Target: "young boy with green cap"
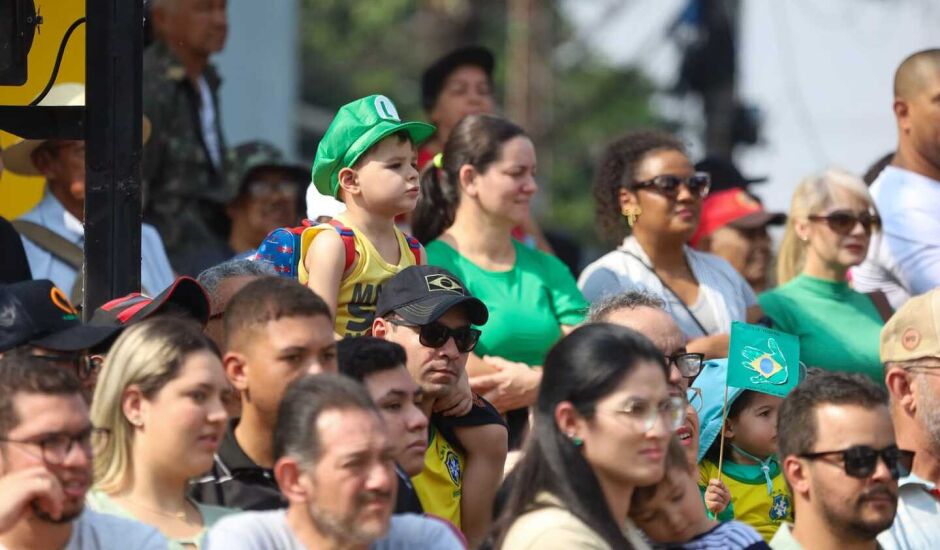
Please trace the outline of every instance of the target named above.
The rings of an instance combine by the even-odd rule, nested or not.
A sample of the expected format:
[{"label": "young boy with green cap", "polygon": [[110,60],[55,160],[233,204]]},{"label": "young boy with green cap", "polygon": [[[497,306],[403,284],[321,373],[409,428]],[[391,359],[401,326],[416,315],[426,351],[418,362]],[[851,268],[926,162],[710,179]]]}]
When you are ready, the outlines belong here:
[{"label": "young boy with green cap", "polygon": [[340,108],[319,145],[313,167],[313,183],[320,193],[333,196],[345,203],[346,211],[337,216],[334,225],[324,224],[306,229],[301,236],[301,250],[298,279],[324,299],[334,314],[336,333],[344,337],[365,335],[371,330],[380,285],[406,267],[427,262],[424,250],[417,242],[397,229],[394,222],[396,216],[414,210],[419,194],[416,146],[431,136],[435,130],[434,126],[420,122],[402,122],[392,101],[381,95],[373,95],[352,102]]}]

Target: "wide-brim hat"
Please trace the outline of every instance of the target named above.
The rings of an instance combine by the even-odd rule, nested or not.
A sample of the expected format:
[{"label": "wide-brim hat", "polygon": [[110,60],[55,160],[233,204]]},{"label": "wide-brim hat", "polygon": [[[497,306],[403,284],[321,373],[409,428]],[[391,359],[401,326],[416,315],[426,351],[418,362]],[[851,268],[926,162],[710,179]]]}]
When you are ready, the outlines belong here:
[{"label": "wide-brim hat", "polygon": [[[5,169],[17,174],[30,176],[41,175],[32,160],[32,152],[48,140],[21,139],[2,150],[2,157]],[[53,86],[48,93],[37,105],[44,106],[85,106],[85,85],[78,83],[64,83]],[[145,115],[142,121],[142,142],[146,143],[150,136],[151,130],[151,123]]]}]

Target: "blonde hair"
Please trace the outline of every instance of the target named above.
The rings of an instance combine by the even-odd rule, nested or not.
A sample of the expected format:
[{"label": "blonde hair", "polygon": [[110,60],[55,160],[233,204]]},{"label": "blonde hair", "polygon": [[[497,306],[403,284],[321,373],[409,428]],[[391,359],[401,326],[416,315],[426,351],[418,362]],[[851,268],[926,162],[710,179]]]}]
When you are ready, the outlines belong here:
[{"label": "blonde hair", "polygon": [[802,271],[805,261],[805,243],[801,241],[796,232],[796,224],[807,220],[809,216],[821,213],[833,203],[836,189],[842,189],[865,202],[869,208],[874,210],[874,204],[867,187],[860,178],[847,171],[836,168],[831,168],[822,172],[808,176],[799,183],[793,195],[783,238],[777,260],[777,274],[778,284],[782,285],[795,277]]},{"label": "blonde hair", "polygon": [[123,410],[124,394],[130,386],[137,386],[145,398],[152,399],[166,384],[177,376],[186,356],[194,352],[206,350],[218,355],[218,349],[202,332],[202,328],[191,320],[166,316],[143,321],[125,329],[110,350],[96,387],[90,413],[92,425],[109,430],[110,436],[97,442],[94,451],[94,471],[95,487],[107,493],[113,493],[125,488],[133,468],[131,452],[135,430]]}]

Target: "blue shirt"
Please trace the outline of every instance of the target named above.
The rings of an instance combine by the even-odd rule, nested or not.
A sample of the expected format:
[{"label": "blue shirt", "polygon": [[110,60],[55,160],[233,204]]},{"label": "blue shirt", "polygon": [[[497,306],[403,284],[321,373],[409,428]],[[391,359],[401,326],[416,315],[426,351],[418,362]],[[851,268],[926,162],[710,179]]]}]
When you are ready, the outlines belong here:
[{"label": "blue shirt", "polygon": [[[142,292],[150,296],[158,294],[173,282],[174,276],[162,240],[154,227],[148,224],[142,224],[141,233],[141,276]],[[75,217],[68,213],[47,187],[43,198],[35,207],[20,218],[45,227],[80,247],[84,247],[84,233],[82,225]],[[69,265],[22,235],[21,237],[33,279],[49,279],[58,287],[68,294],[71,290],[78,272]]]}]

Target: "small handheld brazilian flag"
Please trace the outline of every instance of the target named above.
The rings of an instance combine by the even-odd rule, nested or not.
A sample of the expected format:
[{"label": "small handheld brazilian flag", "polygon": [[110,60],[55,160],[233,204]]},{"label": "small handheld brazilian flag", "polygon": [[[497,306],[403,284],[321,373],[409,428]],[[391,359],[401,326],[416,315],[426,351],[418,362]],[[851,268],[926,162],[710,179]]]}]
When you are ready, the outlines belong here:
[{"label": "small handheld brazilian flag", "polygon": [[796,336],[760,326],[737,322],[732,322],[728,360],[727,385],[781,397],[785,397],[800,381],[799,341]]}]

